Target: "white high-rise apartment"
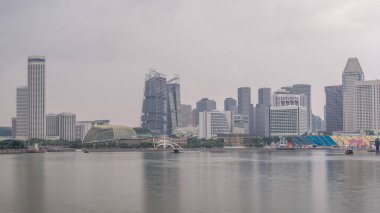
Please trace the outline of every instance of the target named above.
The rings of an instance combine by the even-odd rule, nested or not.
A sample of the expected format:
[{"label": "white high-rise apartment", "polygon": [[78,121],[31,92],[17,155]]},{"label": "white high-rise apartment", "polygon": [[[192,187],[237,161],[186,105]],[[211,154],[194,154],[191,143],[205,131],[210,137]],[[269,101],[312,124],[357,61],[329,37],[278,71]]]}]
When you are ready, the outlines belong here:
[{"label": "white high-rise apartment", "polygon": [[355,83],[355,99],[354,97],[355,103],[354,105],[355,109],[355,130],[372,130],[376,132],[376,133],[380,131],[380,80],[373,80],[369,81],[361,81]]},{"label": "white high-rise apartment", "polygon": [[214,110],[212,111],[204,111],[199,113],[199,138],[204,138],[208,139],[212,138],[216,138],[218,134],[226,134],[231,133],[231,112],[229,111],[222,112]]},{"label": "white high-rise apartment", "polygon": [[58,113],[59,131],[59,135],[61,140],[74,141],[76,138],[76,115],[72,113],[60,113],[59,115]]},{"label": "white high-rise apartment", "polygon": [[358,130],[355,127],[355,99],[354,101],[355,93],[355,83],[359,81],[364,81],[364,74],[357,58],[349,58],[345,67],[344,71],[342,75],[343,97],[343,128],[344,132],[354,132]]},{"label": "white high-rise apartment", "polygon": [[29,138],[32,139],[32,138],[45,139],[46,135],[45,114],[45,101],[46,103],[45,96],[46,98],[45,92],[46,88],[45,87],[45,57],[41,56],[29,56],[28,59],[28,73],[29,107]]},{"label": "white high-rise apartment", "polygon": [[27,140],[29,136],[28,131],[29,133],[29,103],[28,98],[29,100],[28,88],[25,86],[21,87],[17,87],[17,101],[16,106],[17,104],[16,115],[16,131],[15,129],[16,134],[16,138],[22,140]]}]

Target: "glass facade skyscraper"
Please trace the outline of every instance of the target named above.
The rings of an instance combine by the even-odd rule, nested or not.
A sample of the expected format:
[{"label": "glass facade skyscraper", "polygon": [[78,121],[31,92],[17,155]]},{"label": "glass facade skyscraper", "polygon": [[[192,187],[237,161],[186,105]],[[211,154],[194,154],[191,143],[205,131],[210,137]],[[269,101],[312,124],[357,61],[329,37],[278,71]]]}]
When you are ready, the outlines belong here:
[{"label": "glass facade skyscraper", "polygon": [[167,134],[172,134],[173,129],[179,127],[179,108],[181,104],[180,97],[180,86],[179,77],[177,76],[172,79],[168,81],[166,87],[167,85]]},{"label": "glass facade skyscraper", "polygon": [[343,92],[342,85],[337,85],[339,86],[326,86],[325,88],[326,100],[325,112],[326,131],[332,132],[333,131],[343,131]]}]

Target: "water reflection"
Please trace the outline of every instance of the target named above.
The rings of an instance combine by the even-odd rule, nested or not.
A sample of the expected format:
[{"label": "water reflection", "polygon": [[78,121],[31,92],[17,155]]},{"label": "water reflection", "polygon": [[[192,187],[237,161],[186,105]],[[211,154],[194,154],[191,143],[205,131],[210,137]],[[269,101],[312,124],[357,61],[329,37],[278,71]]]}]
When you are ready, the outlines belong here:
[{"label": "water reflection", "polygon": [[41,213],[50,212],[62,213],[67,212],[166,212],[222,212],[278,212],[291,213],[295,212],[332,213],[340,213],[373,212],[377,210],[380,197],[380,158],[376,153],[350,156],[328,153],[324,151],[280,152],[256,151],[252,152],[236,151],[217,153],[188,151],[180,154],[160,152],[94,153],[87,154],[79,153],[55,153],[0,156],[0,187],[0,212],[14,213],[35,212]]},{"label": "water reflection", "polygon": [[45,195],[45,186],[44,157],[46,157],[42,154],[26,154],[24,155],[17,155],[16,160],[15,168],[14,173],[15,181],[12,182],[13,185],[14,201],[17,202],[15,206],[15,212],[20,213],[30,212],[43,213],[45,212],[45,203],[44,199]]},{"label": "water reflection", "polygon": [[178,162],[180,157],[180,155],[172,153],[162,152],[147,152],[143,154],[144,161],[143,165],[144,191],[144,206],[145,212],[180,212],[181,201],[180,197],[181,193],[181,186],[179,182],[180,176],[180,166]]}]

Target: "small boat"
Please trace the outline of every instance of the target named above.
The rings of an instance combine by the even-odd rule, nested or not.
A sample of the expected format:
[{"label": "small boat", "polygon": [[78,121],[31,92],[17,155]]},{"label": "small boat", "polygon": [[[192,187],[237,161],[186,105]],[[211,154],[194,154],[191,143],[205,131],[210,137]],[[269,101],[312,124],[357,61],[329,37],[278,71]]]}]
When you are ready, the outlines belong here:
[{"label": "small boat", "polygon": [[347,149],[345,152],[345,154],[348,154],[346,155],[350,154],[354,154],[353,150],[352,149]]},{"label": "small boat", "polygon": [[43,147],[39,146],[36,142],[34,145],[35,146],[29,146],[27,149],[27,153],[45,153],[46,151]]},{"label": "small boat", "polygon": [[83,150],[83,153],[89,153],[89,150]]},{"label": "small boat", "polygon": [[180,153],[179,149],[175,148],[173,151],[173,153]]}]

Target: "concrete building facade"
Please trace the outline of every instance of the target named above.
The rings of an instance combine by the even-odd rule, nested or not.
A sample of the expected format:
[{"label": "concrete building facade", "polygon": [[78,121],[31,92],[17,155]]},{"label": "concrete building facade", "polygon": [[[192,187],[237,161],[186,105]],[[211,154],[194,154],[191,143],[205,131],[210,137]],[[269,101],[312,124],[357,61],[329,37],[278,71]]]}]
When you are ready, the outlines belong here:
[{"label": "concrete building facade", "polygon": [[343,132],[354,132],[357,130],[355,126],[355,83],[359,81],[364,81],[364,74],[357,58],[349,58],[343,72],[342,76],[343,98]]},{"label": "concrete building facade", "polygon": [[74,141],[76,138],[76,115],[72,113],[60,113],[59,115],[58,113],[59,131],[59,137],[61,140]]},{"label": "concrete building facade", "polygon": [[306,100],[305,106],[307,109],[307,121],[308,119],[307,126],[308,132],[310,133],[312,129],[312,100],[311,89],[311,85],[307,84],[293,84],[295,85],[284,87],[281,88],[284,89],[288,91],[292,94],[301,94],[305,96]]},{"label": "concrete building facade", "polygon": [[302,106],[282,106],[276,107],[269,107],[269,126],[270,136],[285,136],[300,135],[307,132],[307,108]]},{"label": "concrete building facade", "polygon": [[29,104],[29,130],[28,134],[30,139],[34,138],[41,139],[45,139],[46,135],[46,125],[45,110],[46,112],[45,105],[46,101],[45,99],[46,95],[45,78],[45,57],[41,56],[29,56],[28,59],[28,90],[29,100],[28,98]]},{"label": "concrete building facade", "polygon": [[231,131],[231,112],[229,111],[222,112],[214,110],[212,111],[204,111],[199,113],[199,138],[204,138],[208,139],[213,138],[217,138],[218,133],[219,134],[229,134]]},{"label": "concrete building facade", "polygon": [[16,138],[21,140],[25,140],[29,139],[29,92],[28,87],[24,86],[25,87],[19,87],[17,88],[16,101],[16,128],[15,130]]},{"label": "concrete building facade", "polygon": [[355,96],[354,101],[354,107],[355,131],[367,130],[371,130],[376,133],[380,132],[380,80],[372,80],[370,81],[359,81],[355,83],[354,92]]}]

